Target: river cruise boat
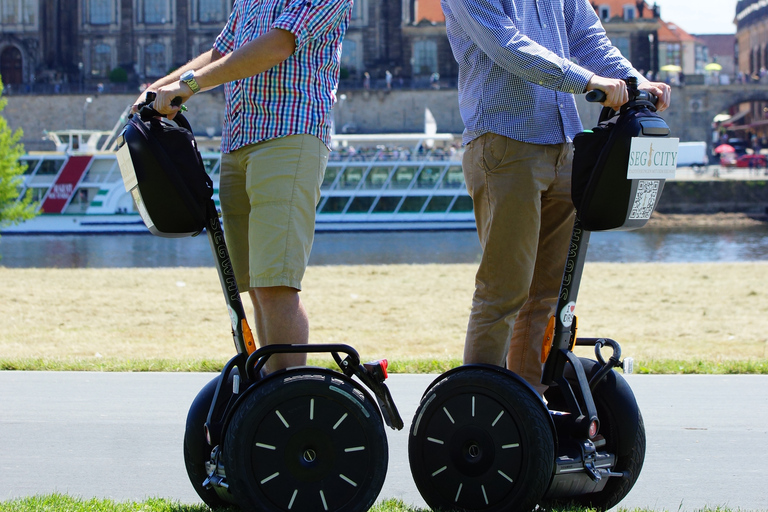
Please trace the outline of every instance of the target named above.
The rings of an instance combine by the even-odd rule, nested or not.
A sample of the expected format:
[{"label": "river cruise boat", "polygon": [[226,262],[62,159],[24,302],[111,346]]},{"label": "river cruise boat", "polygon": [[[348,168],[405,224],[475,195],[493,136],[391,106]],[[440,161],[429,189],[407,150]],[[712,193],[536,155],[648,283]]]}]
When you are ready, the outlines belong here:
[{"label": "river cruise boat", "polygon": [[[317,207],[316,231],[450,230],[475,228],[471,199],[467,194],[462,172],[459,136],[437,133],[434,129],[418,134],[334,134],[332,151],[321,189],[321,200]],[[2,234],[148,233],[131,198],[125,190],[117,163],[115,149],[116,131],[65,130],[47,133],[56,150],[27,153],[21,160],[27,166],[23,176],[22,194],[29,194],[38,203],[39,215],[31,220],[1,228]],[[220,155],[215,148],[214,138],[197,137],[206,168],[214,183],[214,200],[218,203],[218,184]]]}]

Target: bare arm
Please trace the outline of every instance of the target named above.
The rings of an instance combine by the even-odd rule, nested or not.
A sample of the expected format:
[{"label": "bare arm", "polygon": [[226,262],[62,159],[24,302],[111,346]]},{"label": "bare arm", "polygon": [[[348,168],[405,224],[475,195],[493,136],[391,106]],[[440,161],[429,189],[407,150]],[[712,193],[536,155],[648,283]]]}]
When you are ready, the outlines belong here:
[{"label": "bare arm", "polygon": [[189,69],[195,69],[195,79],[202,90],[209,89],[225,83],[257,75],[279,64],[291,56],[295,50],[295,36],[290,32],[280,29],[273,29],[223,57],[213,50],[209,54],[217,56],[204,59],[205,53],[173,73],[155,83],[157,95],[154,104],[156,110],[171,117],[178,111],[179,107],[171,106],[170,102],[175,97],[181,97],[184,102],[193,94],[190,88],[179,80],[180,74]]},{"label": "bare arm", "polygon": [[200,55],[168,75],[156,81],[147,88],[136,100],[132,108],[133,114],[138,110],[137,106],[145,101],[146,92],[157,92],[161,87],[178,82],[181,74],[190,69],[200,69],[218,60],[222,57],[216,50],[213,49]]}]

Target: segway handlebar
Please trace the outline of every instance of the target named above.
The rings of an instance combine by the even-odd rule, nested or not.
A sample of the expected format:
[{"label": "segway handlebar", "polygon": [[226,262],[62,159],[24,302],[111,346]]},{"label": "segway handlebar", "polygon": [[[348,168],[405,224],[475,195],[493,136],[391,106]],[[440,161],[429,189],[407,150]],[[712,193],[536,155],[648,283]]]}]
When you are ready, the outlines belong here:
[{"label": "segway handlebar", "polygon": [[[630,97],[629,102],[648,102],[652,105],[655,106],[658,100],[657,96],[647,91],[639,90],[632,90],[630,87],[629,92]],[[601,103],[606,100],[607,96],[604,91],[598,89],[594,89],[586,93],[586,100],[591,103]]]}]

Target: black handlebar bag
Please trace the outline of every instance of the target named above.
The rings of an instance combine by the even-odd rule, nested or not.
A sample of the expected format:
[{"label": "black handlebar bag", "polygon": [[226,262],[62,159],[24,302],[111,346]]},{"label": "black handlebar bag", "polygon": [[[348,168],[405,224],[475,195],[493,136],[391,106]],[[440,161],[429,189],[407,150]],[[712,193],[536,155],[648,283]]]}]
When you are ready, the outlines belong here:
[{"label": "black handlebar bag", "polygon": [[177,114],[172,122],[160,117],[158,113],[145,106],[140,113],[131,117],[122,132],[118,140],[117,158],[126,190],[130,193],[145,224],[153,235],[170,238],[176,238],[197,235],[205,228],[208,204],[213,194],[213,184],[206,171],[189,123],[181,114]]},{"label": "black handlebar bag", "polygon": [[572,176],[572,199],[579,219],[583,228],[590,231],[621,230],[637,229],[645,225],[659,202],[666,178],[673,177],[676,164],[678,139],[669,137],[670,131],[665,121],[655,113],[655,108],[650,101],[635,99],[626,104],[619,112],[604,107],[597,126],[590,131],[579,133],[574,139],[574,158]]}]

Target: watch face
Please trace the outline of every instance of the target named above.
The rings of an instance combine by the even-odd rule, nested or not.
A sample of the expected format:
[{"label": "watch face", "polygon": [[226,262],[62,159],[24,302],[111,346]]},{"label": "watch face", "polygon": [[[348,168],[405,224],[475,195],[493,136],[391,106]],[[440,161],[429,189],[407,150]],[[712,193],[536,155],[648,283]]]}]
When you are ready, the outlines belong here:
[{"label": "watch face", "polygon": [[180,78],[182,81],[186,81],[194,78],[194,72],[190,70],[186,71],[180,76]]}]

